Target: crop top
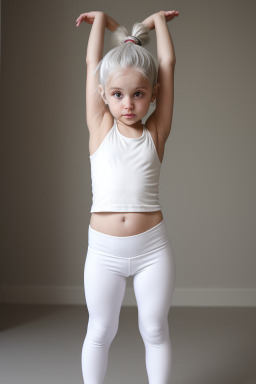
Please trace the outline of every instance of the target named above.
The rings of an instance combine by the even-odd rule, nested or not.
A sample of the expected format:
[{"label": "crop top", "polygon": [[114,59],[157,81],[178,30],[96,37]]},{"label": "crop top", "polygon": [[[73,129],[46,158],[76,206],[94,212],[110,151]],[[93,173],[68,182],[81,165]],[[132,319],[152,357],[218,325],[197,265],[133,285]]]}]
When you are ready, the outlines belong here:
[{"label": "crop top", "polygon": [[92,201],[91,212],[139,212],[156,211],[161,210],[159,199],[159,182],[161,165],[154,142],[150,133],[144,124],[142,136],[135,138],[129,138],[123,135],[119,130],[115,118],[114,124],[96,151],[91,155],[89,155],[91,166],[92,196]]}]

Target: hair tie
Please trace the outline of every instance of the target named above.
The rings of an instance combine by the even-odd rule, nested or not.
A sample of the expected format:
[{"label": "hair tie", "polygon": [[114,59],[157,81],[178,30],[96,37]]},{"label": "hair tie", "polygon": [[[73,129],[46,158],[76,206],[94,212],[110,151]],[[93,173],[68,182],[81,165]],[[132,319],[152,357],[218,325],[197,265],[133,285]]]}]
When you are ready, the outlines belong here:
[{"label": "hair tie", "polygon": [[136,44],[136,45],[140,45],[141,47],[142,43],[141,45],[141,40],[138,38],[134,36],[130,36],[134,39],[125,39],[121,42],[123,43],[127,43],[125,42],[130,41]]}]

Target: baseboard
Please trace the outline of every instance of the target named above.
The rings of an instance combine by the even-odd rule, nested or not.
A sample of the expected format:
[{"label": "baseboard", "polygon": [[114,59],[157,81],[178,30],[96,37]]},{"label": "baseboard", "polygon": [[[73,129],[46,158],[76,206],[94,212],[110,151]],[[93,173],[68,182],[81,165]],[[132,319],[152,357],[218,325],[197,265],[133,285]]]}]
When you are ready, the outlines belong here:
[{"label": "baseboard", "polygon": [[[51,287],[45,286],[8,286],[6,285],[1,287],[0,296],[0,303],[15,303],[38,304],[72,305],[85,305],[85,300],[84,291],[83,287],[61,287],[55,286]],[[210,289],[196,288],[175,288],[175,290],[172,302],[172,306],[221,306],[244,307],[252,307],[256,306],[256,289],[226,289],[214,288]],[[122,306],[137,306],[133,287],[127,286]]]}]

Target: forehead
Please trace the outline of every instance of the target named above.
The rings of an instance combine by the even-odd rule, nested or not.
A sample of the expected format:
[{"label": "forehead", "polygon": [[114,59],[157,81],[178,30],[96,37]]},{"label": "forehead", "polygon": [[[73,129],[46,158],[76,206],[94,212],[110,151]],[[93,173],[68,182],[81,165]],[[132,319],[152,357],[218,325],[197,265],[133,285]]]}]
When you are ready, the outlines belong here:
[{"label": "forehead", "polygon": [[141,86],[146,87],[150,87],[150,83],[148,79],[144,76],[143,77],[142,73],[134,68],[124,68],[126,69],[121,69],[116,71],[109,76],[107,84],[107,88],[114,87],[122,86],[127,87],[136,87]]}]

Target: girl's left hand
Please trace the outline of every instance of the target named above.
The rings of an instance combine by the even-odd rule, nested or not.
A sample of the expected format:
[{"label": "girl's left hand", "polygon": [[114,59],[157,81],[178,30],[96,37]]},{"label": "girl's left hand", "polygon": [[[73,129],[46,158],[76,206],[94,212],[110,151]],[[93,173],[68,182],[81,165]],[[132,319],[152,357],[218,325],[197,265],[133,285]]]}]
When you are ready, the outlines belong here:
[{"label": "girl's left hand", "polygon": [[174,11],[163,11],[165,15],[166,20],[167,22],[173,19],[174,17],[179,16],[179,11],[178,11],[172,10]]},{"label": "girl's left hand", "polygon": [[179,15],[179,12],[174,10],[170,11],[161,11],[154,14],[145,19],[142,23],[147,25],[150,29],[151,30],[155,28],[154,18],[158,15],[165,17],[166,22],[167,22],[171,20],[175,17]]}]

